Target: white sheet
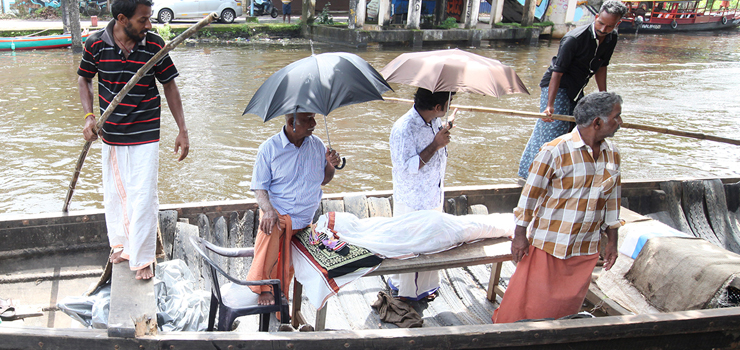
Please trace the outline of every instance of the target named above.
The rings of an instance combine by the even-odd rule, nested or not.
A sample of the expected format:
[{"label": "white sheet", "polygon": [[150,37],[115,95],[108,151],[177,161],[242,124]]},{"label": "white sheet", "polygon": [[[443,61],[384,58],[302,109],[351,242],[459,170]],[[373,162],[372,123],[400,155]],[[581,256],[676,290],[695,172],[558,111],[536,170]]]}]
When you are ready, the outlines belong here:
[{"label": "white sheet", "polygon": [[509,213],[501,214],[455,216],[437,211],[428,210],[414,212],[395,217],[376,217],[361,219],[350,213],[338,212],[330,212],[319,217],[315,230],[331,236],[335,234],[339,239],[351,244],[365,248],[376,254],[386,258],[404,259],[414,257],[420,254],[429,254],[444,251],[458,246],[463,243],[472,242],[486,238],[509,237],[513,236],[515,225],[514,215]]},{"label": "white sheet", "polygon": [[294,278],[303,285],[303,295],[307,296],[312,305],[317,309],[322,308],[328,299],[330,297],[337,294],[341,287],[375,270],[378,266],[367,268],[361,268],[351,273],[330,279],[325,276],[316,265],[312,264],[309,258],[304,255],[295,245],[295,241],[291,241],[292,256],[291,256],[294,269]]}]

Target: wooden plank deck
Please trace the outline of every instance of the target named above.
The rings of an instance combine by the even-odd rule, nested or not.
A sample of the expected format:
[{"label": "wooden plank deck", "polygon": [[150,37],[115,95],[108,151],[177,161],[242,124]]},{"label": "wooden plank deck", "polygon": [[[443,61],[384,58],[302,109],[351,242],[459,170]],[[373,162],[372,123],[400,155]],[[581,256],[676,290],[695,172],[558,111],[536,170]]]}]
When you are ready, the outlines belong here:
[{"label": "wooden plank deck", "polygon": [[108,325],[108,336],[130,338],[146,335],[157,335],[156,320],[157,307],[154,289],[154,279],[140,280],[135,280],[135,271],[131,271],[127,262],[114,264],[111,279],[111,298]]}]

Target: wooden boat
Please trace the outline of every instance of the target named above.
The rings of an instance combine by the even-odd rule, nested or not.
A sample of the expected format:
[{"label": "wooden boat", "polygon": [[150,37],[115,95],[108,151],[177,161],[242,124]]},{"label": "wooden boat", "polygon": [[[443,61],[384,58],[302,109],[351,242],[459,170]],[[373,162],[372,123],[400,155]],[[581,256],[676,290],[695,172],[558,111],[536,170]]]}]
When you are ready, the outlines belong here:
[{"label": "wooden boat", "polygon": [[[66,47],[71,46],[72,42],[71,38],[71,34],[61,34],[63,35],[30,36],[12,37],[0,38],[0,51],[19,50],[48,49]],[[83,33],[81,38],[83,43],[89,37],[90,33]]]},{"label": "wooden boat", "polygon": [[[475,277],[491,270],[481,265],[448,270],[460,288],[444,290],[438,299],[450,299],[439,310],[439,315],[429,319],[423,328],[399,329],[379,323],[371,311],[357,316],[357,300],[366,300],[378,291],[374,286],[368,291],[360,287],[334,297],[334,306],[343,304],[347,309],[342,316],[337,308],[330,308],[329,320],[340,317],[360,317],[369,327],[336,331],[298,332],[167,332],[135,338],[115,338],[103,329],[57,328],[67,316],[54,309],[54,303],[66,295],[79,295],[92,282],[98,279],[108,252],[103,210],[89,210],[78,212],[0,217],[0,283],[0,297],[28,299],[28,304],[45,304],[44,317],[30,319],[23,325],[0,323],[0,349],[72,349],[76,348],[155,349],[261,349],[265,348],[308,349],[386,348],[429,349],[502,349],[525,348],[550,349],[727,349],[740,347],[740,308],[735,307],[654,314],[620,315],[621,306],[596,295],[606,316],[593,318],[492,325],[488,322],[468,323],[454,320],[477,320],[473,313],[480,312],[488,318],[495,305],[485,299],[486,279]],[[726,178],[718,180],[667,181],[624,181],[623,186],[623,207],[640,214],[660,214],[669,217],[678,210],[690,217],[692,226],[716,227],[716,220],[738,220],[740,204],[740,178]],[[211,227],[211,223],[226,220],[229,232],[236,226],[245,234],[254,234],[257,208],[254,200],[161,205],[160,223],[166,250],[173,251],[172,244],[176,242],[165,225],[192,223],[201,229]],[[446,212],[461,215],[482,206],[489,212],[510,212],[517,202],[521,188],[518,184],[451,188],[446,191]],[[391,196],[390,190],[349,194],[331,194],[325,196],[322,207],[336,210],[341,202],[360,197],[370,203]],[[483,294],[481,306],[462,303],[456,297],[462,291]],[[705,185],[712,183],[725,189],[723,193],[709,193]],[[366,277],[356,281],[366,286],[381,277]],[[303,311],[310,320],[312,311],[304,302]],[[474,282],[463,281],[465,273],[473,275]],[[161,224],[166,217],[170,224]],[[724,207],[723,212],[711,210]],[[31,300],[37,295],[41,302]]]},{"label": "wooden boat", "polygon": [[719,1],[681,0],[683,1],[639,1],[625,2],[629,9],[618,28],[620,33],[654,33],[677,32],[712,30],[733,28],[740,25],[740,16],[737,2]]}]

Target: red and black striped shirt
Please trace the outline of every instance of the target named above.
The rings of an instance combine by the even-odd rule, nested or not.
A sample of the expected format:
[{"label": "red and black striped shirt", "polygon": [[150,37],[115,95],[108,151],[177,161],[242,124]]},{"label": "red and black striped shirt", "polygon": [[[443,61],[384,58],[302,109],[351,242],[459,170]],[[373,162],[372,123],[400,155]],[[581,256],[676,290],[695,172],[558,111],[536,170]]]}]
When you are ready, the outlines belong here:
[{"label": "red and black striped shirt", "polygon": [[[161,101],[155,78],[162,84],[167,83],[179,75],[169,55],[165,55],[128,93],[105,122],[101,137],[107,145],[135,145],[156,142],[160,140],[160,123]],[[104,113],[110,102],[138,70],[165,45],[164,41],[157,33],[148,32],[143,40],[137,44],[127,59],[113,39],[114,19],[105,28],[92,34],[86,41],[81,62],[78,71],[78,75],[91,79],[98,73],[98,83],[100,114]]]}]

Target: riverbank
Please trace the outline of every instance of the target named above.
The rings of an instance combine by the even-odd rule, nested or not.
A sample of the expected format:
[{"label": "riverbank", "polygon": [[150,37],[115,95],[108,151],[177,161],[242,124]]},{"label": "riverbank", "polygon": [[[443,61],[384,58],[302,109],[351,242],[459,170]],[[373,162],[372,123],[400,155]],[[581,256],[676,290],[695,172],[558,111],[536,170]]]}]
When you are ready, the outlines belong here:
[{"label": "riverbank", "polygon": [[[207,41],[225,40],[236,41],[252,39],[291,39],[300,37],[300,26],[296,23],[291,24],[275,23],[249,23],[215,24],[202,29],[192,38]],[[61,20],[50,21],[34,20],[23,20],[8,19],[0,21],[0,37],[6,37],[23,36],[35,34],[40,35],[54,35],[63,33]],[[169,25],[154,24],[154,30],[163,35],[166,39],[171,39],[167,36],[175,36],[189,28],[193,24],[188,22]],[[99,20],[96,27],[92,26],[90,21],[83,20],[80,27],[84,30],[95,31],[103,28],[108,22]]]},{"label": "riverbank", "polygon": [[[381,30],[372,26],[356,30],[348,29],[346,23],[338,23],[334,25],[312,25],[302,29],[300,23],[274,23],[274,20],[264,23],[265,19],[253,17],[229,24],[213,24],[201,30],[193,36],[192,40],[205,43],[246,43],[254,41],[265,41],[303,39],[365,49],[369,45],[392,46],[409,46],[420,49],[424,44],[461,43],[467,46],[478,47],[490,41],[514,41],[531,42],[536,41],[542,32],[542,28],[527,28],[509,27],[487,28],[463,29],[438,29],[408,30],[400,28]],[[51,35],[62,34],[62,20],[31,20],[5,19],[0,21],[0,37],[9,37],[33,35]],[[185,21],[168,25],[153,23],[154,29],[168,40],[186,30],[193,24]],[[92,31],[103,28],[108,21],[98,21],[97,26],[93,27],[89,20],[82,20],[81,29]]]}]

